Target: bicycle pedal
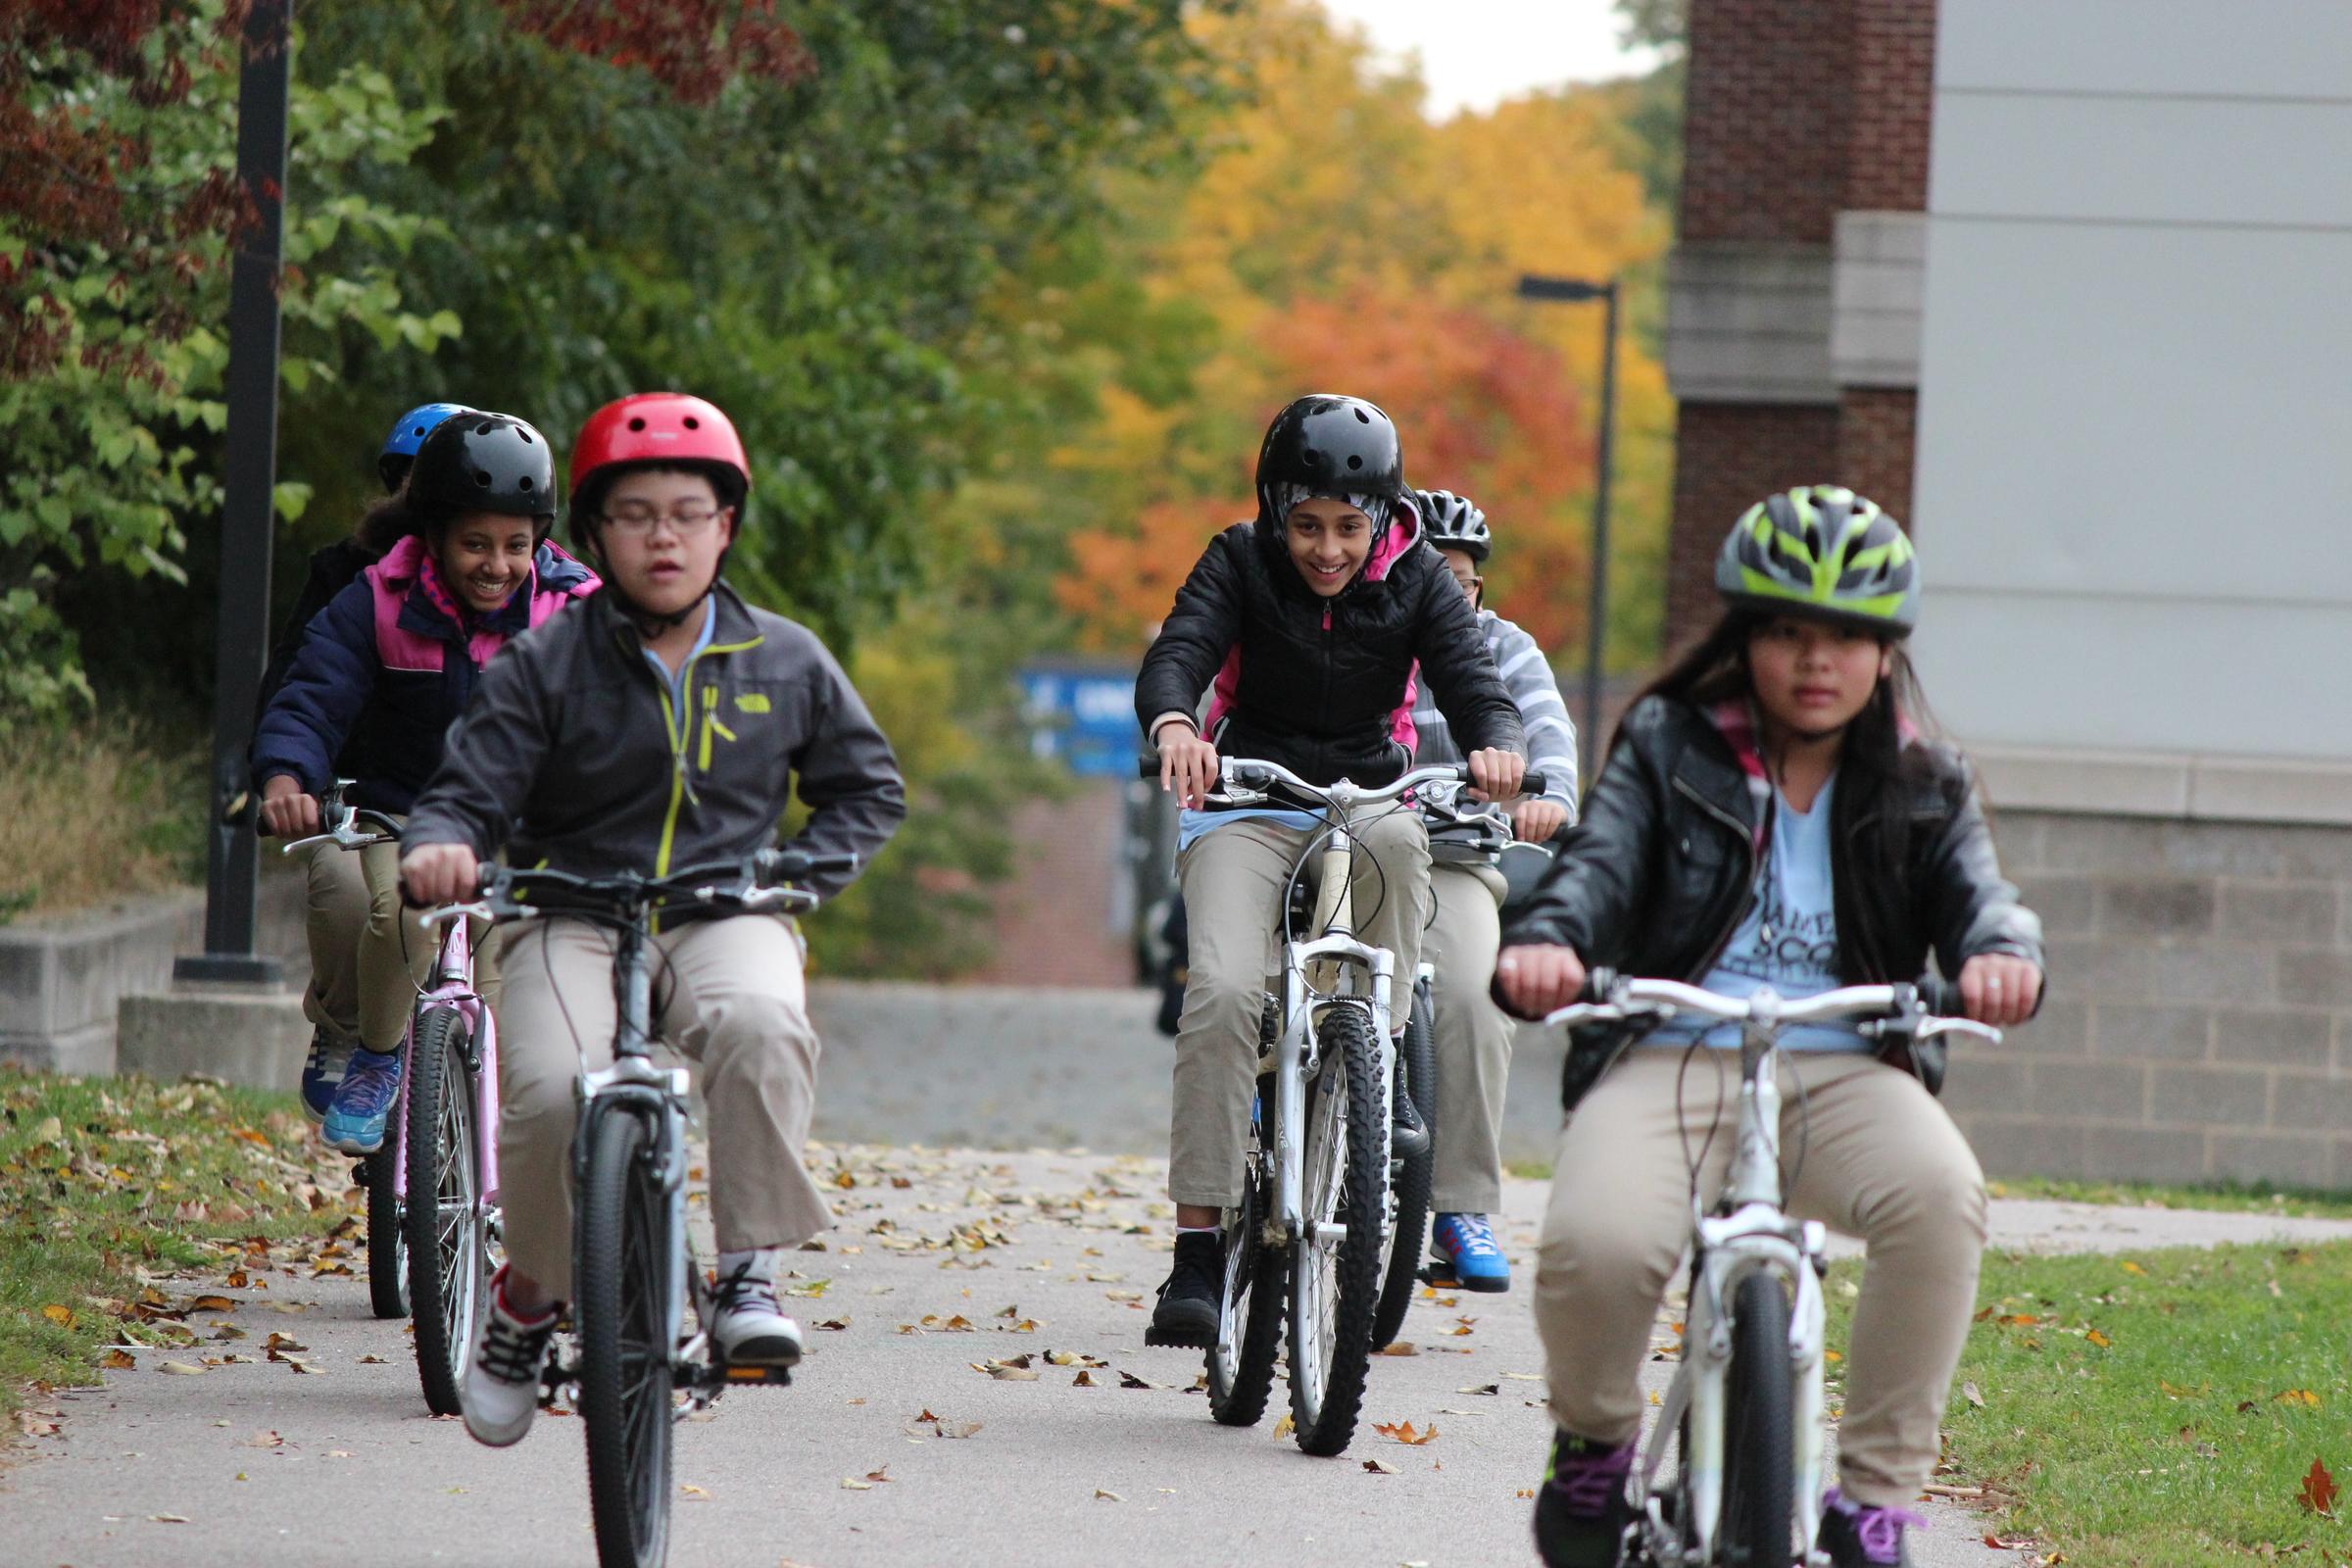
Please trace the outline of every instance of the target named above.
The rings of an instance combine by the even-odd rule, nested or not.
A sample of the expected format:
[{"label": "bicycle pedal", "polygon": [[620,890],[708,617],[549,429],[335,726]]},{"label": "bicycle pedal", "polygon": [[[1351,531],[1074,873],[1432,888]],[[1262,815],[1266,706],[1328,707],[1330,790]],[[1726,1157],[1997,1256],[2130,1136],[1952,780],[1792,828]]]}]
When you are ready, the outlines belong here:
[{"label": "bicycle pedal", "polygon": [[721,1370],[721,1380],[729,1386],[750,1385],[789,1386],[792,1382],[792,1369],[784,1366],[745,1365],[727,1364]]}]

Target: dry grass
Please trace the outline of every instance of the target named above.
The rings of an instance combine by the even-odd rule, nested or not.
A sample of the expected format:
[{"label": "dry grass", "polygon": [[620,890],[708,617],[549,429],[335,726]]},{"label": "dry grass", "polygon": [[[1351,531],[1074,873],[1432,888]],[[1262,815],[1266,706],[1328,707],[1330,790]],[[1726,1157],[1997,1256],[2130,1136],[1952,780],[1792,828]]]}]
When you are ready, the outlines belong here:
[{"label": "dry grass", "polygon": [[189,884],[201,878],[203,763],[194,748],[134,730],[86,724],[10,732],[0,754],[0,920],[60,913]]}]

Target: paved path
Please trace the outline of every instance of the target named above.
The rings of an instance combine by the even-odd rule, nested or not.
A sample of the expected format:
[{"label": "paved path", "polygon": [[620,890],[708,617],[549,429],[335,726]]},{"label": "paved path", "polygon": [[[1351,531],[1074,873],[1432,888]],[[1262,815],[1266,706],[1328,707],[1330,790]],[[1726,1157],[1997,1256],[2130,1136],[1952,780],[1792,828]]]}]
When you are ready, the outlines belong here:
[{"label": "paved path", "polygon": [[[1226,1430],[1207,1420],[1193,1353],[1142,1348],[1144,1305],[1167,1262],[1157,1162],[1076,1152],[989,1153],[844,1149],[811,1156],[850,1176],[828,1250],[799,1254],[804,1321],[821,1324],[795,1388],[738,1391],[679,1435],[673,1563],[720,1568],[1102,1564],[1527,1564],[1528,1499],[1547,1431],[1525,1295],[1417,1300],[1405,1332],[1418,1353],[1380,1359],[1357,1442],[1340,1460],[1308,1459],[1271,1429]],[[247,1334],[171,1355],[144,1350],[102,1389],[58,1394],[59,1434],[19,1447],[0,1477],[1,1559],[37,1568],[252,1568],[269,1564],[564,1566],[592,1563],[578,1423],[548,1417],[519,1448],[492,1453],[422,1410],[402,1326],[369,1319],[362,1283],[301,1268],[271,1274],[270,1289],[223,1290],[217,1275],[167,1284],[177,1296],[218,1289],[238,1306],[190,1319],[207,1335],[222,1322]],[[1995,1205],[2000,1244],[2081,1250],[2217,1240],[2352,1235],[2352,1225],[2003,1201]],[[2018,1565],[2018,1553],[1987,1551],[1970,1515],[1939,1506],[1927,1563]],[[161,1362],[248,1353],[272,1330],[295,1333],[320,1375],[263,1360],[167,1376]],[[1510,1183],[1504,1238],[1524,1264],[1544,1188]],[[1035,1381],[999,1381],[973,1366],[1027,1355]],[[1370,1429],[1406,1420],[1437,1439],[1407,1447]],[[955,1440],[915,1424],[924,1412],[979,1430]],[[1087,1385],[1048,1355],[1094,1357]]]}]

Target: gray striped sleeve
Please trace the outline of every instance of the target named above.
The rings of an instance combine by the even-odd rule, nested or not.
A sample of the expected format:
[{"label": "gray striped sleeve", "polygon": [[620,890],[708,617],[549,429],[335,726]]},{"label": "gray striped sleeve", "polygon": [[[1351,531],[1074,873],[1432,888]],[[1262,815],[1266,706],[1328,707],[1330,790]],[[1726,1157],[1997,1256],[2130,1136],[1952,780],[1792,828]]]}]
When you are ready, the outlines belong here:
[{"label": "gray striped sleeve", "polygon": [[1544,796],[1567,807],[1571,823],[1577,818],[1577,734],[1548,662],[1531,635],[1516,625],[1496,615],[1488,627],[1489,645],[1507,689],[1522,715],[1531,766],[1547,774]]}]

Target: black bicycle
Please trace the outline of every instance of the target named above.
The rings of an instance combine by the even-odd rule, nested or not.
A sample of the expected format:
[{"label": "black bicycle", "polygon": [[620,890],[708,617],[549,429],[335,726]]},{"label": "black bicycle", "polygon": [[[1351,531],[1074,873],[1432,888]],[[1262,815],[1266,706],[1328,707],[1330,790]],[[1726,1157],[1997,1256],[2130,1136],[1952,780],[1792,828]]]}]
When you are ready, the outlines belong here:
[{"label": "black bicycle", "polygon": [[710,1330],[715,1316],[712,1289],[692,1255],[685,1215],[689,1073],[653,1063],[652,969],[645,955],[654,925],[735,913],[807,910],[816,896],[787,884],[816,872],[855,871],[858,858],[770,849],[739,860],[695,865],[662,877],[586,878],[549,870],[492,869],[479,902],[436,911],[507,918],[559,916],[590,921],[615,934],[614,983],[619,1012],[612,1066],[582,1075],[572,1152],[574,1188],[572,1343],[551,1358],[543,1377],[548,1401],[569,1388],[585,1428],[593,1523],[602,1568],[656,1568],[665,1560],[671,1488],[671,1430],[676,1421],[710,1405],[729,1385],[789,1385],[788,1366],[729,1364]]}]

